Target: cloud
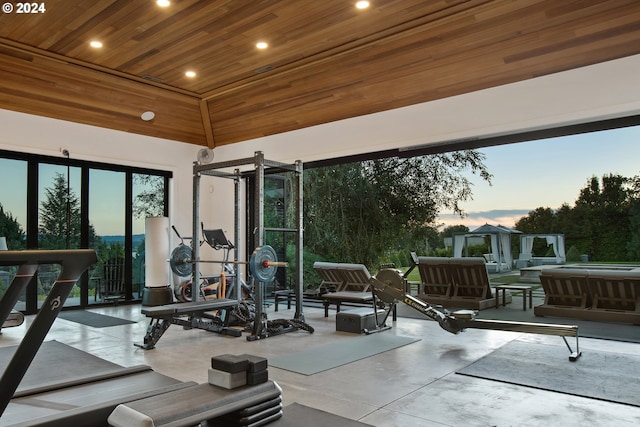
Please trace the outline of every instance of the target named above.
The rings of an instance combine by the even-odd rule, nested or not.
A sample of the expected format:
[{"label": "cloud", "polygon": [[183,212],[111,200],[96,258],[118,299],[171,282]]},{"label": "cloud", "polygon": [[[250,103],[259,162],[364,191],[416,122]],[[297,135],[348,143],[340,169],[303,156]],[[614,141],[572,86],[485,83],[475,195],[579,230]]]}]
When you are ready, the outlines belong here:
[{"label": "cloud", "polygon": [[517,221],[524,216],[527,216],[532,209],[498,209],[489,211],[467,212],[465,217],[463,218],[456,214],[440,214],[438,217],[438,223],[444,224],[444,226],[459,225],[465,225],[471,230],[485,224],[497,225],[501,225],[509,227],[514,227]]}]

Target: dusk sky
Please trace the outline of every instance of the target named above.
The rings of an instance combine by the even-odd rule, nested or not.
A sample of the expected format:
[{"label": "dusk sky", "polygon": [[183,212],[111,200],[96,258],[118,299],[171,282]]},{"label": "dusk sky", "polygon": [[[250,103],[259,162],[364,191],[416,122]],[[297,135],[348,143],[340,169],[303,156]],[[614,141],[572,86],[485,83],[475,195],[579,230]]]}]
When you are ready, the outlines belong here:
[{"label": "dusk sky", "polygon": [[[492,187],[472,174],[474,200],[460,204],[468,215],[464,219],[446,212],[440,214],[439,222],[448,225],[465,224],[472,230],[486,223],[513,227],[518,219],[538,207],[558,208],[564,203],[573,204],[590,177],[613,173],[629,177],[640,175],[640,126],[586,134],[485,148],[480,151],[486,154],[485,164],[494,177]],[[124,209],[122,197],[123,191],[112,191],[123,186],[123,181],[116,185],[114,179],[123,180],[122,174],[95,172],[92,181],[97,198],[92,200],[93,212],[91,220],[100,235],[122,234],[124,227],[122,216]],[[0,168],[0,181],[5,183],[0,190],[0,199],[5,207],[22,221],[25,216],[26,196],[26,170],[24,163],[6,162]],[[66,167],[56,166],[43,169],[43,182],[51,182],[55,172],[66,173]],[[77,168],[72,168],[72,189],[79,180],[79,174]],[[143,232],[139,228],[144,226],[136,223],[137,232]],[[114,224],[111,218],[117,218]]]},{"label": "dusk sky", "polygon": [[458,215],[450,215],[444,212],[440,217],[440,222],[446,225],[465,224],[472,230],[486,223],[513,227],[516,221],[538,207],[559,208],[564,202],[573,205],[581,190],[592,176],[601,177],[606,174],[618,174],[628,177],[640,175],[640,126],[620,129],[485,148],[478,150],[486,154],[485,163],[493,176],[492,187],[472,174],[474,200],[460,205],[469,216],[461,220]]}]

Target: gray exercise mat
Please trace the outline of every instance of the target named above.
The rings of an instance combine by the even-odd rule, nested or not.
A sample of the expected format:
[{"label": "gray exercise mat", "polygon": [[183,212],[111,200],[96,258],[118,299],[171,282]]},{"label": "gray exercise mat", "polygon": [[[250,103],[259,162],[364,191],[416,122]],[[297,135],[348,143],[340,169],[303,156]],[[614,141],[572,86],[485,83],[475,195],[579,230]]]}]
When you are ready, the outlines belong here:
[{"label": "gray exercise mat", "polygon": [[72,310],[68,311],[63,311],[58,314],[58,318],[89,326],[95,328],[99,328],[123,325],[136,323],[136,322],[120,318],[82,310]]},{"label": "gray exercise mat", "polygon": [[359,335],[349,339],[299,352],[269,359],[270,366],[305,375],[311,375],[400,347],[419,341],[419,339],[394,335],[384,332],[367,335]]},{"label": "gray exercise mat", "polygon": [[569,352],[562,342],[557,345],[540,344],[515,340],[507,344],[457,372],[459,374],[574,395],[636,406],[640,406],[640,355],[627,354],[590,350],[586,350],[575,363],[568,360]]},{"label": "gray exercise mat", "polygon": [[[118,365],[56,341],[44,341],[41,346],[33,361],[29,367],[16,392],[16,396],[30,394],[30,390],[40,390],[48,385],[71,381],[97,375],[121,371],[123,366]],[[18,346],[0,347],[0,371],[3,373],[16,350]]]}]

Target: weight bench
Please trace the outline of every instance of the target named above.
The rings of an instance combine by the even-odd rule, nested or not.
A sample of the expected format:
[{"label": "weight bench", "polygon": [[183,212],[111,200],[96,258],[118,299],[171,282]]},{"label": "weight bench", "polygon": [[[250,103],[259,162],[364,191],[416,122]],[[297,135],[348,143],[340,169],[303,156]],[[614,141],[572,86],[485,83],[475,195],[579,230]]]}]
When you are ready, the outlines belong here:
[{"label": "weight bench", "polygon": [[[143,343],[135,346],[145,349],[153,349],[166,330],[173,324],[181,325],[185,329],[191,329],[195,328],[237,337],[243,335],[241,330],[229,327],[229,311],[238,306],[237,300],[227,299],[219,299],[211,301],[199,301],[184,303],[178,303],[142,308],[141,313],[151,318]],[[216,316],[208,313],[214,311],[222,311],[221,315]]]},{"label": "weight bench", "polygon": [[[116,427],[175,427],[201,425],[199,423],[208,421],[210,425],[228,425],[232,423],[217,424],[217,419],[229,414],[251,413],[253,408],[259,408],[281,397],[282,390],[278,384],[272,381],[268,381],[257,385],[245,386],[229,390],[206,383],[118,405],[108,418],[109,425]],[[276,412],[256,425],[262,425],[281,417],[283,412]]]}]

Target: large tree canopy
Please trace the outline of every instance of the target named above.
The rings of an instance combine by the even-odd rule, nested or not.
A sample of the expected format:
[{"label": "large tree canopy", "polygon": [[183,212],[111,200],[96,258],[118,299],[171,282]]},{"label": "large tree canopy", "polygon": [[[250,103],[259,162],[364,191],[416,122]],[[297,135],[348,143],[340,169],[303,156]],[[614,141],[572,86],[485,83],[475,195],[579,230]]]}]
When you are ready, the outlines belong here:
[{"label": "large tree canopy", "polygon": [[614,174],[608,174],[599,179],[595,176],[588,179],[586,185],[581,189],[573,207],[565,203],[557,210],[539,207],[517,222],[515,228],[526,233],[564,233],[567,245],[575,247],[578,252],[589,254],[592,260],[601,261],[622,261],[638,259],[640,254],[640,233],[637,226],[640,222],[640,192],[639,177],[629,178]]},{"label": "large tree canopy", "polygon": [[474,150],[410,158],[391,158],[306,170],[304,178],[304,203],[305,243],[306,249],[329,260],[362,263],[370,267],[375,266],[386,252],[397,249],[398,243],[425,242],[440,211],[447,209],[463,215],[460,203],[472,199],[471,183],[462,173],[469,171],[490,182],[491,177],[483,163],[484,155]]},{"label": "large tree canopy", "polygon": [[142,219],[149,217],[160,216],[164,215],[164,178],[161,176],[141,174],[133,174],[134,189],[133,214],[135,218]]}]

